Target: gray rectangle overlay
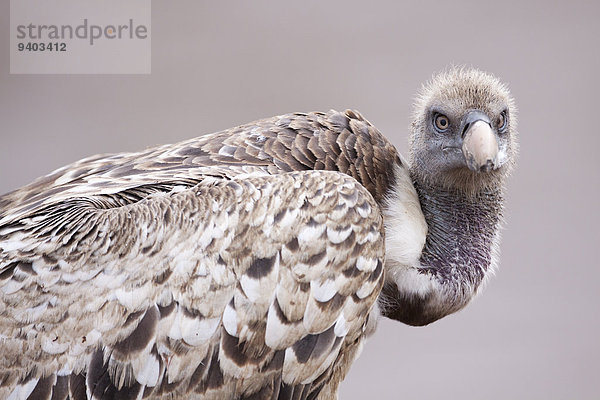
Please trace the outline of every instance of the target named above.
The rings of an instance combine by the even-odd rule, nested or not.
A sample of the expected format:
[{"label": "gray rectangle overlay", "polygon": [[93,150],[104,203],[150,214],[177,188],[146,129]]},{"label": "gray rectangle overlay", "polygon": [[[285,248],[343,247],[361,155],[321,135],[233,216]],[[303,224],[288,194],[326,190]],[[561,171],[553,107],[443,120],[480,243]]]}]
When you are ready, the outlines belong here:
[{"label": "gray rectangle overlay", "polygon": [[35,0],[10,0],[10,74],[149,74],[151,70],[151,0],[55,0],[51,2]]}]

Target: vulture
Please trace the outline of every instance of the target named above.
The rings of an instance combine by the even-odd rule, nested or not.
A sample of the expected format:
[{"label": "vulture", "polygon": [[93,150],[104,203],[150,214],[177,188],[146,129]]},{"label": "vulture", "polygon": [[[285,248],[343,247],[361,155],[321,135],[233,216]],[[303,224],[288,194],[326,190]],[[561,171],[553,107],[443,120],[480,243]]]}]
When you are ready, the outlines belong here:
[{"label": "vulture", "polygon": [[263,119],[220,132],[139,152],[93,156],[73,163],[0,197],[0,398],[15,399],[332,399],[381,315],[414,326],[423,326],[464,308],[490,277],[497,265],[505,181],[513,166],[517,148],[515,105],[507,87],[494,76],[473,68],[455,67],[435,75],[416,99],[410,130],[410,157],[403,159],[392,144],[357,111],[294,113]]}]

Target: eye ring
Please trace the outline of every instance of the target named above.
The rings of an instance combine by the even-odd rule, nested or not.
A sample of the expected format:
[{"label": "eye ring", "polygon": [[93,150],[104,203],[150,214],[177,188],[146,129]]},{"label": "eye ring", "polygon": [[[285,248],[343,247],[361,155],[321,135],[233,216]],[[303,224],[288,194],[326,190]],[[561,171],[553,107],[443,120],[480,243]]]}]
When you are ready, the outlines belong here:
[{"label": "eye ring", "polygon": [[507,129],[508,123],[507,110],[503,110],[499,115],[496,121],[497,128],[499,132],[503,132]]},{"label": "eye ring", "polygon": [[443,132],[447,131],[450,125],[450,121],[448,117],[442,114],[438,113],[434,115],[434,125],[435,129],[439,132]]}]

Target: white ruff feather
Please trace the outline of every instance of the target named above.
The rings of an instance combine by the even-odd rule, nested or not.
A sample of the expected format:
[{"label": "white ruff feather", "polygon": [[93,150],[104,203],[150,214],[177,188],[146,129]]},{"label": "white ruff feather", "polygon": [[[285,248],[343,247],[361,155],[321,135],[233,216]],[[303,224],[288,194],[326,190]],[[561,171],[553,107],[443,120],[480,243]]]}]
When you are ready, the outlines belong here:
[{"label": "white ruff feather", "polygon": [[[421,295],[431,292],[436,284],[428,275],[420,274],[417,269],[419,265],[419,259],[426,240],[427,226],[416,191],[413,185],[407,169],[396,167],[397,184],[387,196],[383,210],[386,233],[386,279],[394,281],[401,293],[413,293]],[[401,160],[404,165],[408,165],[405,160]]]},{"label": "white ruff feather", "polygon": [[[427,232],[427,225],[420,204],[418,196],[407,170],[397,166],[395,172],[397,184],[387,196],[383,210],[386,235],[386,259],[399,264],[411,266],[417,265],[420,255],[425,243]],[[406,165],[407,161],[401,160]]]}]

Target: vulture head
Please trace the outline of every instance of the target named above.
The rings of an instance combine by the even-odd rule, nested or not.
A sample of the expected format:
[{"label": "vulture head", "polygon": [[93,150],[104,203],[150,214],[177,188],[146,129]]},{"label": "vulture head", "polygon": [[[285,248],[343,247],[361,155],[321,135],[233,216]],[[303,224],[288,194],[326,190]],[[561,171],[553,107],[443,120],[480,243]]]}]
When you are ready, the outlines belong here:
[{"label": "vulture head", "polygon": [[454,190],[468,194],[474,195],[483,191],[496,190],[502,187],[503,181],[512,168],[517,148],[516,139],[516,112],[514,102],[506,86],[493,76],[475,69],[453,68],[434,77],[423,89],[416,102],[412,121],[411,150],[411,173],[421,184],[445,190]]},{"label": "vulture head", "polygon": [[[491,75],[474,69],[453,68],[434,77],[423,89],[416,102],[411,128],[410,151],[410,182],[399,182],[396,190],[384,211],[386,215],[386,282],[379,303],[383,315],[411,325],[425,325],[463,308],[496,269],[503,201],[502,195],[504,182],[513,165],[517,150],[516,109],[507,87]],[[411,205],[403,196],[410,184],[414,185],[419,201],[418,205]],[[399,215],[399,210],[409,210],[409,216]]]}]

